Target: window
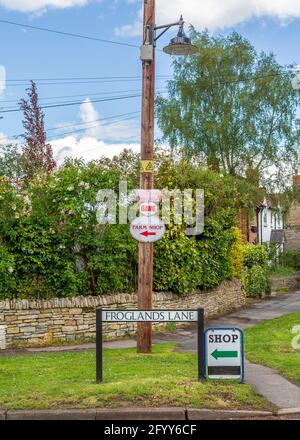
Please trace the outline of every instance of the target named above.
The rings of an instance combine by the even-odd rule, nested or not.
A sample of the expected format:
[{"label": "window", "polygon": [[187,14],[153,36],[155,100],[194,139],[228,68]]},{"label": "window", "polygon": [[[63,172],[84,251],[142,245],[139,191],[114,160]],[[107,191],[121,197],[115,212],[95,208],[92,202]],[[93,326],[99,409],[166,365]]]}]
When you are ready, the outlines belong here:
[{"label": "window", "polygon": [[263,218],[264,226],[267,227],[268,225],[268,213],[266,209],[265,208]]},{"label": "window", "polygon": [[272,211],[271,214],[271,228],[273,229],[274,215]]}]

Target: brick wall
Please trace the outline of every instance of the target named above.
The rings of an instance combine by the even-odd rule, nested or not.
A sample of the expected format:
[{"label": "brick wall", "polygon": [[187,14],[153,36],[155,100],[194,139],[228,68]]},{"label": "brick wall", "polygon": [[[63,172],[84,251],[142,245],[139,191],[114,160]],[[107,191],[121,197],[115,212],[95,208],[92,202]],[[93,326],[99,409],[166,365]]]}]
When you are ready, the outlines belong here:
[{"label": "brick wall", "polygon": [[[292,205],[286,220],[285,227],[285,242],[284,247],[285,251],[296,251],[300,250],[300,203],[296,201]],[[293,187],[300,187],[300,176],[297,171],[293,178]]]},{"label": "brick wall", "polygon": [[[0,301],[0,327],[5,325],[6,345],[11,347],[14,343],[47,344],[56,339],[73,341],[77,339],[92,340],[95,336],[95,307],[124,309],[137,308],[137,299],[136,294],[117,294],[115,295],[106,295],[95,297],[76,297],[72,299],[59,299],[30,301],[24,300]],[[172,293],[154,293],[154,309],[193,309],[204,306],[206,319],[222,314],[243,306],[245,302],[245,297],[239,280],[225,282],[217,289],[205,292],[197,292],[186,295],[176,295]],[[135,331],[135,324],[104,324],[104,334],[106,338],[115,338],[130,334]]]},{"label": "brick wall", "polygon": [[294,202],[291,208],[286,221],[285,228],[285,242],[284,247],[286,251],[300,250],[300,205],[298,202]]}]

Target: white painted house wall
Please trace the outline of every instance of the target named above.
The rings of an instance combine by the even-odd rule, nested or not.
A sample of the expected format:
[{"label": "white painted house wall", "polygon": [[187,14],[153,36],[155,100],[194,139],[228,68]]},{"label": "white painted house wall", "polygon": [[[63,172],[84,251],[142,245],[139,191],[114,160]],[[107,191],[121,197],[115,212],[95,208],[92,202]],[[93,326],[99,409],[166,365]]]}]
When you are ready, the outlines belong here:
[{"label": "white painted house wall", "polygon": [[266,200],[264,200],[263,206],[259,213],[258,223],[259,241],[261,245],[265,243],[270,244],[271,234],[272,230],[283,229],[284,224],[283,217],[282,213],[276,209],[270,207]]}]

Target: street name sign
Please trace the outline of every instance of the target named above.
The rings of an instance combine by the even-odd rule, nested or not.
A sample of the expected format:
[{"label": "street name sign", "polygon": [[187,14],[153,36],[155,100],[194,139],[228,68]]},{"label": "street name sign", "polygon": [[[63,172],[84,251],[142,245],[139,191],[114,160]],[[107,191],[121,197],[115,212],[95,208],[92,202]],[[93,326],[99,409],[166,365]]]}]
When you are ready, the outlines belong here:
[{"label": "street name sign", "polygon": [[244,379],[244,338],[242,330],[238,328],[208,328],[205,332],[205,350],[206,372],[208,378],[213,379],[240,379],[243,383]]},{"label": "street name sign", "polygon": [[[101,383],[103,380],[103,323],[130,322],[138,323],[139,322],[151,322],[155,323],[172,322],[197,322],[197,344],[198,366],[198,380],[205,379],[204,339],[204,309],[190,310],[109,310],[97,308],[96,311],[96,379],[97,383]],[[155,358],[152,359],[155,363]]]},{"label": "street name sign", "polygon": [[102,322],[152,322],[156,323],[163,322],[198,322],[198,314],[197,310],[190,310],[184,311],[174,310],[150,311],[128,310],[124,311],[116,310],[115,311],[109,310],[102,310]]},{"label": "street name sign", "polygon": [[158,217],[154,216],[142,216],[133,220],[130,226],[130,232],[133,238],[140,242],[147,243],[154,242],[160,240],[164,236],[165,232],[165,225]]}]

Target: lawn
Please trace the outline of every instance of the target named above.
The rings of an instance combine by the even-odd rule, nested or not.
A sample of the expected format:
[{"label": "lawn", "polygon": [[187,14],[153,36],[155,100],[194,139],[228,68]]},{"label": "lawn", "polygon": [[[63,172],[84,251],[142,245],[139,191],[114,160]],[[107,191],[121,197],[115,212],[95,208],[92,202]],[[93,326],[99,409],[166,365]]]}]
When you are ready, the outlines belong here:
[{"label": "lawn", "polygon": [[189,406],[198,408],[247,409],[267,409],[268,405],[262,398],[254,394],[250,386],[236,383],[214,382],[197,382],[197,360],[195,355],[176,353],[174,344],[155,345],[153,355],[137,355],[134,349],[104,351],[104,383],[97,385],[95,381],[95,351],[44,354],[7,357],[0,357],[0,407],[7,409],[84,408],[134,406]]},{"label": "lawn", "polygon": [[274,368],[281,374],[296,384],[300,385],[300,349],[294,349],[292,345],[292,341],[297,335],[291,331],[296,326],[300,326],[300,312],[282,316],[282,317],[265,322],[254,327],[245,330],[246,352],[247,358],[252,362],[262,364],[266,366]]}]

